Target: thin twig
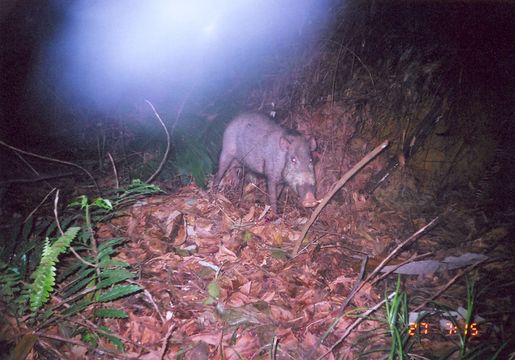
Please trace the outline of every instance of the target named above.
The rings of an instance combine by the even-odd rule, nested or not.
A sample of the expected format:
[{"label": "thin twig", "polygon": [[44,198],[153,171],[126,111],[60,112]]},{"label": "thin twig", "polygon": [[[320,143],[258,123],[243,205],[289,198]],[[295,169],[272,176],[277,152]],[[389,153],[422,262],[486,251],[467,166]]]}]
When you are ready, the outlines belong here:
[{"label": "thin twig", "polygon": [[408,259],[400,263],[395,266],[390,270],[386,272],[382,275],[378,277],[373,281],[371,282],[371,286],[375,285],[378,282],[384,279],[401,267],[412,262],[417,261],[430,255],[433,255],[433,252],[429,252],[419,255],[414,255]]},{"label": "thin twig", "polygon": [[337,55],[337,59],[334,72],[331,90],[331,97],[332,95],[331,102],[331,109],[334,104],[335,100],[335,99],[336,77],[337,79],[338,70],[341,58],[342,50],[344,49],[349,52],[360,62],[364,69],[368,72],[372,85],[372,87],[375,87],[374,81],[371,72],[358,55],[348,47],[343,44],[343,38],[341,44],[340,42],[340,47]]},{"label": "thin twig", "polygon": [[334,350],[350,333],[353,329],[357,327],[360,323],[367,319],[370,314],[371,314],[381,307],[386,301],[390,299],[394,294],[392,294],[386,299],[384,299],[368,310],[364,313],[349,326],[345,332],[331,347],[328,351],[319,357],[318,356],[317,360],[321,360]]},{"label": "thin twig", "polygon": [[418,312],[430,302],[435,300],[437,298],[443,293],[453,284],[461,277],[474,269],[485,261],[486,261],[486,259],[478,262],[463,270],[460,270],[458,274],[453,277],[447,284],[443,286],[441,290],[439,291],[429,299],[423,302],[423,303],[413,310],[413,312]]},{"label": "thin twig", "polygon": [[74,246],[70,246],[70,250],[77,259],[86,265],[91,267],[95,268],[98,267],[94,264],[87,261],[80,256],[73,247]]},{"label": "thin twig", "polygon": [[76,175],[76,173],[67,173],[63,174],[51,175],[44,176],[40,176],[36,178],[16,179],[8,180],[0,182],[0,186],[4,186],[12,184],[34,183],[37,182],[43,181],[47,182],[48,185],[51,185],[45,180],[49,180],[54,179]]},{"label": "thin twig", "polygon": [[133,280],[130,280],[130,279],[126,281],[132,284],[135,284],[141,287],[142,288],[144,293],[152,304],[160,318],[162,323],[166,323],[166,319],[165,318],[161,313],[159,309],[150,292],[143,286],[139,283]]},{"label": "thin twig", "polygon": [[361,59],[354,51],[347,47],[346,46],[346,50],[350,52],[361,64],[368,73],[373,87],[375,87],[375,84],[371,73],[367,66],[364,63]]},{"label": "thin twig", "polygon": [[29,214],[25,219],[23,222],[24,225],[34,214],[46,201],[55,190],[56,192],[56,188],[53,188],[43,199]]},{"label": "thin twig", "polygon": [[190,89],[189,89],[183,98],[181,102],[177,111],[176,117],[173,124],[172,125],[171,134],[174,134],[175,132],[176,125],[179,123],[179,120],[182,115],[182,113],[184,109],[185,103],[187,102],[191,95],[192,89],[193,89],[195,85],[193,83]]},{"label": "thin twig", "polygon": [[86,173],[88,177],[92,180],[99,194],[101,195],[100,189],[96,181],[89,171],[81,166],[71,162],[61,160],[40,155],[17,148],[6,143],[0,140],[0,144],[18,153],[21,153],[27,155],[44,160],[70,166],[75,167]]},{"label": "thin twig", "polygon": [[367,278],[365,281],[366,282],[372,279],[386,264],[389,261],[403,248],[410,243],[414,241],[420,237],[424,233],[429,229],[438,221],[439,217],[436,217],[412,235],[407,239],[402,242],[383,260]]},{"label": "thin twig", "polygon": [[116,165],[112,156],[109,152],[107,154],[110,160],[113,170],[115,177],[116,184],[116,188],[119,189],[119,179],[117,170]]},{"label": "thin twig", "polygon": [[294,245],[292,255],[294,258],[297,254],[308,231],[322,210],[327,204],[331,198],[335,195],[344,184],[362,168],[382,151],[389,145],[387,140],[378,146],[368,154],[359,162],[345,174],[338,182],[334,184],[331,191],[323,198],[318,206],[314,211],[311,216],[309,220],[305,225],[299,237]]},{"label": "thin twig", "polygon": [[168,341],[172,333],[175,328],[175,324],[171,324],[162,342],[162,345],[160,351],[159,359],[163,359],[165,355],[166,350],[168,343]]},{"label": "thin twig", "polygon": [[[15,155],[30,169],[39,177],[41,176],[39,172],[26,160],[24,158],[20,153],[16,152],[15,151]],[[45,182],[48,186],[52,187],[48,181],[45,181]]]},{"label": "thin twig", "polygon": [[[66,299],[63,299],[55,295],[49,295],[58,302],[52,305],[49,310],[53,311],[61,307],[61,306],[67,309],[71,306],[69,303],[73,303],[77,299],[82,297],[90,293],[97,291],[96,287],[88,288],[83,290],[79,293],[74,294]],[[37,330],[42,329],[53,323],[57,321],[59,315],[54,315],[56,316],[51,317],[37,326]],[[34,314],[30,314],[22,318],[22,322],[27,320],[34,316]]]},{"label": "thin twig", "polygon": [[[322,337],[317,343],[313,351],[314,352],[323,341],[336,327],[343,317],[344,311],[347,306],[357,293],[362,289],[365,284],[370,282],[372,286],[376,281],[372,282],[372,280],[392,257],[408,244],[416,239],[435,223],[438,218],[436,218],[420,229],[396,247],[374,270],[365,280],[356,282],[350,293],[346,298],[346,299],[341,305],[335,319],[333,321]],[[364,270],[366,263],[366,257],[362,263],[359,279],[362,279],[364,275]],[[424,254],[414,258],[424,257],[428,254]],[[343,337],[338,341],[342,341],[344,337]],[[410,259],[409,262],[415,259]]]},{"label": "thin twig", "polygon": [[170,134],[163,121],[153,105],[149,100],[145,100],[149,105],[153,111],[156,117],[162,126],[166,134],[167,140],[167,145],[164,156],[163,157],[159,166],[152,176],[146,180],[147,183],[151,183],[157,176],[161,171],[168,157],[169,151],[170,151],[171,143]]},{"label": "thin twig", "polygon": [[[335,319],[333,321],[329,327],[322,336],[318,340],[313,350],[316,351],[320,345],[334,330],[339,323],[343,316],[345,310],[351,301],[358,292],[367,282],[372,279],[368,278],[364,281],[357,281],[349,294],[345,299],[345,301],[341,304]],[[433,253],[427,253],[417,256],[412,256],[409,260],[404,261],[394,268],[376,279],[369,284],[372,286],[379,281],[383,279],[389,275],[403,265],[420,259],[432,254]],[[366,257],[362,263],[359,279],[363,279],[363,276],[366,263]]]},{"label": "thin twig", "polygon": [[[80,321],[74,320],[62,315],[56,312],[53,317],[41,324],[37,327],[36,331],[42,331],[40,330],[47,327],[51,324],[60,320],[66,320],[76,324],[82,326],[86,327],[95,332],[101,334],[110,335],[114,335],[124,342],[134,345],[145,350],[150,351],[148,347],[130,339],[119,334],[108,333],[103,329],[101,329],[95,324],[80,312],[76,314],[80,319]],[[69,304],[71,298],[68,299],[68,302],[55,295],[50,294],[52,298],[58,304],[52,306],[51,310],[54,310],[61,306],[67,309],[69,309],[72,305]],[[89,288],[87,292],[82,292],[83,295],[98,290],[95,288]],[[29,315],[28,317],[33,315]]]},{"label": "thin twig", "polygon": [[309,354],[308,358],[312,358],[312,357],[324,340],[332,333],[343,317],[344,310],[353,298],[358,291],[363,286],[363,280],[366,268],[366,265],[368,261],[368,257],[364,256],[363,258],[359,276],[352,289],[350,293],[346,298],[344,302],[341,304],[337,314],[327,330],[324,333],[317,341],[315,345]]},{"label": "thin twig", "polygon": [[58,216],[58,212],[57,208],[59,199],[59,190],[60,192],[59,188],[56,192],[56,194],[54,202],[54,213],[56,224],[58,228],[61,235],[62,236],[64,236],[64,233],[61,227]]},{"label": "thin twig", "polygon": [[67,338],[55,335],[52,335],[41,332],[34,332],[35,335],[46,338],[75,345],[77,346],[81,346],[88,349],[92,350],[98,353],[98,354],[107,353],[117,358],[125,359],[126,357],[123,355],[108,349],[99,347],[95,348],[91,345],[78,340],[75,340],[71,338]]}]

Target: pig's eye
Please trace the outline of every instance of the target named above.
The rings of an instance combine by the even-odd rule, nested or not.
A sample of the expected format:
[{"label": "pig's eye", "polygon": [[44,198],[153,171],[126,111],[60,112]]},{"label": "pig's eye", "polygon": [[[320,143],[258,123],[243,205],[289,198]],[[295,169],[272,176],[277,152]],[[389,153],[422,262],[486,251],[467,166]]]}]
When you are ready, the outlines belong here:
[{"label": "pig's eye", "polygon": [[298,162],[297,161],[296,157],[292,156],[291,158],[291,162],[294,163]]}]

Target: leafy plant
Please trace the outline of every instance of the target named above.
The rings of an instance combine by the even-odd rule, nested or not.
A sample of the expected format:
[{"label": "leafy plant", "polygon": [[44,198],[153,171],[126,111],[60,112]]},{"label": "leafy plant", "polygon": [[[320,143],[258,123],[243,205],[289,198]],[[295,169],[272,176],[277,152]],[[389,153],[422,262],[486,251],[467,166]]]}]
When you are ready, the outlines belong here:
[{"label": "leafy plant", "polygon": [[49,238],[45,239],[45,244],[40,264],[36,270],[31,276],[34,280],[30,293],[30,308],[32,312],[37,310],[48,301],[49,295],[54,290],[56,269],[55,266],[58,261],[58,256],[65,252],[69,249],[71,243],[76,236],[80,229],[79,227],[71,227],[60,237],[52,244],[49,243]]},{"label": "leafy plant", "polygon": [[175,173],[179,176],[180,180],[183,184],[189,183],[193,179],[198,186],[206,187],[206,178],[213,173],[215,168],[221,146],[224,129],[223,121],[217,120],[213,121],[209,121],[204,118],[186,117],[178,124],[173,137],[173,141],[175,153],[172,162]]},{"label": "leafy plant", "polygon": [[388,359],[402,359],[409,358],[406,353],[406,347],[409,340],[407,330],[409,325],[408,316],[408,307],[407,294],[400,291],[400,275],[397,280],[396,287],[393,298],[389,301],[385,301],[385,310],[386,318],[392,340],[389,356]]},{"label": "leafy plant", "polygon": [[[117,247],[123,244],[124,238],[111,238],[98,243],[93,230],[98,221],[113,216],[116,206],[124,206],[147,194],[151,194],[161,191],[158,187],[135,181],[127,188],[115,191],[112,199],[98,198],[91,201],[85,196],[81,196],[72,202],[59,223],[45,219],[34,221],[31,218],[18,228],[16,232],[22,239],[22,244],[18,250],[19,255],[12,258],[10,265],[0,259],[0,300],[6,304],[10,313],[16,316],[28,314],[26,325],[37,329],[41,333],[58,325],[63,337],[72,337],[79,334],[83,341],[93,347],[98,347],[101,337],[115,345],[117,349],[123,350],[123,342],[120,337],[102,322],[108,319],[121,319],[128,318],[127,312],[114,305],[115,300],[137,293],[142,289],[136,283],[129,283],[135,276],[126,262],[113,259]],[[31,351],[26,346],[32,347],[35,342],[25,344],[19,343],[15,351]],[[84,318],[84,314],[89,314],[88,321],[77,321],[77,317]],[[55,296],[56,301],[49,302],[50,296]],[[78,207],[83,214],[76,212]],[[64,329],[72,329],[71,333]]]},{"label": "leafy plant", "polygon": [[207,176],[213,173],[214,169],[214,163],[204,146],[198,142],[186,142],[177,152],[174,164],[180,177],[182,182],[185,183],[189,182],[190,177],[192,177],[198,186],[204,187],[207,185],[205,180]]},{"label": "leafy plant", "polygon": [[[408,359],[413,358],[417,341],[421,341],[419,335],[426,334],[425,330],[429,331],[429,325],[422,319],[431,314],[451,320],[450,329],[457,337],[457,342],[450,339],[454,345],[444,353],[439,355],[438,359],[444,360],[450,358],[463,360],[482,359],[497,360],[508,344],[508,340],[496,347],[486,342],[475,343],[470,341],[477,324],[471,326],[475,321],[474,315],[477,298],[476,284],[467,279],[467,309],[459,308],[457,312],[443,305],[433,302],[431,312],[424,311],[417,313],[409,313],[410,304],[406,293],[401,291],[399,278],[392,298],[385,301],[385,319],[379,320],[387,324],[392,343],[388,349],[388,359]],[[416,320],[410,320],[410,315],[418,315]],[[381,352],[385,349],[376,349],[370,352]],[[415,321],[414,325],[409,323]]]},{"label": "leafy plant", "polygon": [[116,190],[116,196],[112,203],[112,207],[118,209],[131,203],[142,196],[146,196],[156,194],[162,192],[162,191],[158,186],[146,183],[140,180],[136,179],[132,181],[132,183],[125,188]]},{"label": "leafy plant", "polygon": [[0,299],[6,304],[9,311],[14,314],[20,314],[20,309],[22,309],[27,297],[27,292],[18,269],[7,264],[0,260]]}]

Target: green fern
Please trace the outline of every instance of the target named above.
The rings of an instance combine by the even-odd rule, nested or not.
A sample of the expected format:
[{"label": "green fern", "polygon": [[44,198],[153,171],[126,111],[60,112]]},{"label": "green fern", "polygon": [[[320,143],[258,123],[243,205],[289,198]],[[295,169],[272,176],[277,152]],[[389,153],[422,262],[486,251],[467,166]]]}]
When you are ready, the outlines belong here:
[{"label": "green fern", "polygon": [[5,263],[0,260],[0,297],[3,299],[12,299],[20,290],[22,286],[21,282],[21,278],[19,272],[15,269],[10,267]]},{"label": "green fern", "polygon": [[120,238],[112,238],[114,239],[107,240],[101,243],[98,248],[98,253],[97,257],[100,263],[106,262],[104,261],[108,259],[110,260],[111,258],[110,256],[115,253],[114,247],[121,245],[125,240],[126,239]]},{"label": "green fern", "polygon": [[193,141],[185,142],[181,147],[177,146],[178,151],[176,155],[175,163],[174,164],[183,183],[189,182],[189,178],[192,176],[198,186],[202,187],[206,187],[206,177],[212,173],[214,169],[214,163],[203,144]]},{"label": "green fern", "polygon": [[59,255],[68,250],[71,243],[76,236],[80,229],[79,227],[71,227],[66,231],[64,235],[58,238],[57,241],[50,245],[48,238],[45,241],[41,261],[38,267],[31,277],[35,280],[34,281],[31,287],[30,298],[30,308],[33,312],[40,308],[44,304],[48,301],[49,295],[54,289],[56,272],[55,265],[57,263]]},{"label": "green fern", "polygon": [[106,302],[118,299],[119,298],[132,294],[141,290],[141,288],[137,285],[124,285],[122,286],[117,286],[115,287],[111,290],[103,294],[98,297],[97,301],[102,302]]},{"label": "green fern", "polygon": [[70,208],[77,207],[87,211],[87,217],[91,216],[91,220],[94,222],[103,222],[111,218],[115,215],[114,209],[119,209],[133,203],[140,198],[146,196],[164,192],[158,187],[158,186],[146,183],[136,179],[129,185],[123,188],[107,191],[109,198],[97,198],[90,204],[86,196],[82,196],[78,197],[68,205]]},{"label": "green fern", "polygon": [[[146,196],[160,193],[164,193],[158,186],[146,183],[137,179],[133,180],[131,184],[124,188],[116,189],[113,195],[113,207],[119,209],[123,207],[133,203],[140,198]],[[98,221],[103,221],[110,216],[105,216]]]},{"label": "green fern", "polygon": [[95,268],[89,267],[83,267],[76,275],[73,281],[69,284],[65,288],[62,294],[63,298],[67,298],[85,288],[89,283],[93,283],[96,278]]},{"label": "green fern", "polygon": [[96,309],[95,312],[95,316],[99,318],[119,318],[117,319],[124,318],[128,318],[128,314],[125,311],[117,309],[109,308],[102,308],[100,309]]},{"label": "green fern", "polygon": [[114,344],[119,351],[124,351],[124,346],[121,340],[117,337],[113,335],[110,334],[112,334],[112,330],[105,326],[99,326],[99,328],[102,332],[97,333],[108,340],[113,344]]},{"label": "green fern", "polygon": [[[8,309],[13,313],[22,315],[31,310],[30,326],[36,325],[41,329],[56,325],[56,320],[66,322],[73,319],[77,315],[94,307],[94,319],[101,321],[108,318],[119,319],[127,318],[128,314],[124,310],[108,307],[108,303],[123,297],[131,295],[141,290],[139,285],[127,284],[127,280],[135,278],[127,262],[113,259],[117,247],[124,242],[125,238],[112,238],[97,244],[93,231],[98,220],[113,215],[113,207],[133,200],[145,193],[153,193],[160,190],[150,185],[136,182],[124,192],[118,194],[114,200],[100,198],[93,201],[84,196],[78,198],[73,204],[83,211],[82,217],[75,211],[66,215],[60,222],[62,228],[68,228],[62,236],[55,235],[59,230],[56,223],[48,219],[35,221],[31,219],[28,225],[18,227],[14,240],[22,236],[24,240],[19,249],[21,254],[14,261],[16,266],[6,264],[0,260],[0,299],[8,304]],[[118,348],[123,351],[123,343],[109,328],[100,326],[95,331],[79,326],[71,326],[76,334],[81,334],[85,342],[97,347],[99,337],[105,338]],[[43,306],[48,302],[50,294],[55,291],[62,301],[57,304]],[[72,242],[74,242],[74,250],[80,257],[68,256],[64,262],[60,257],[69,251]],[[33,282],[28,285],[21,282],[32,271]],[[38,264],[34,271],[29,264]],[[83,227],[73,226],[82,221]]]},{"label": "green fern", "polygon": [[97,289],[101,289],[106,288],[112,285],[123,281],[129,279],[134,278],[136,275],[125,269],[109,269],[101,272],[101,280],[97,285]]},{"label": "green fern", "polygon": [[0,260],[0,300],[5,303],[11,313],[20,315],[23,314],[27,298],[27,287],[23,284],[21,276],[18,269],[14,267],[12,267]]},{"label": "green fern", "polygon": [[64,317],[70,317],[70,316],[81,312],[87,308],[89,306],[95,302],[92,300],[86,299],[78,302],[74,304],[62,311],[61,315]]},{"label": "green fern", "polygon": [[73,263],[61,271],[59,273],[56,278],[56,280],[58,283],[63,281],[73,274],[74,274],[81,271],[86,265],[83,263],[78,261]]},{"label": "green fern", "polygon": [[163,192],[158,186],[146,183],[138,179],[136,179],[125,189],[120,190],[119,198],[124,199],[129,198],[135,196],[147,195],[151,195],[156,193]]}]

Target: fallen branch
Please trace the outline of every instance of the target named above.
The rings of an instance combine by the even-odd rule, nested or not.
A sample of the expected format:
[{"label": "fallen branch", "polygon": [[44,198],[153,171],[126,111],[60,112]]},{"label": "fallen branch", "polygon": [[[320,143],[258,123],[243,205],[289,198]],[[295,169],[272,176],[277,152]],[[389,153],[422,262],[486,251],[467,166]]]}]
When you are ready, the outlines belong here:
[{"label": "fallen branch", "polygon": [[[331,334],[344,316],[344,310],[357,293],[362,289],[365,284],[370,283],[371,286],[384,276],[372,281],[374,278],[387,263],[407,245],[419,238],[423,234],[430,230],[437,221],[438,217],[432,220],[401,243],[393,250],[389,254],[364,280],[358,280],[344,302],[341,304],[335,319],[334,319],[329,327],[316,344],[312,351],[312,355],[327,337]],[[375,306],[366,312],[350,326],[346,330],[345,334],[340,337],[338,341],[334,344],[332,346],[328,352],[318,358],[321,359],[327,355],[333,350],[350,334],[351,330],[355,328],[373,312],[377,310],[385,301],[386,299]],[[362,264],[359,279],[363,279],[366,266],[366,257]],[[427,253],[422,255],[412,257],[407,262],[415,261],[415,260],[429,255],[431,253]],[[388,275],[396,269],[394,269],[385,275]]]},{"label": "fallen branch", "polygon": [[175,329],[175,324],[171,324],[171,325],[168,330],[166,335],[165,336],[162,340],[162,343],[161,348],[159,354],[159,358],[160,360],[164,359],[166,350],[168,345],[169,339],[171,337],[172,333]]},{"label": "fallen branch", "polygon": [[421,228],[413,234],[408,238],[402,242],[392,251],[389,254],[375,269],[367,278],[365,281],[366,282],[370,281],[388,262],[406,246],[412,242],[416,240],[423,234],[432,229],[439,219],[439,217],[436,217],[427,224]]},{"label": "fallen branch", "polygon": [[149,106],[150,106],[154,113],[154,114],[164,129],[167,139],[167,145],[164,156],[163,157],[159,166],[155,172],[146,180],[146,183],[151,183],[157,176],[161,171],[168,157],[171,145],[170,134],[168,130],[160,116],[153,105],[149,100],[145,100]]},{"label": "fallen branch", "polygon": [[[364,188],[364,192],[370,195],[385,181],[390,177],[398,167],[402,166],[407,161],[412,158],[415,153],[422,147],[434,128],[443,117],[443,116],[437,114],[442,111],[442,101],[439,101],[432,106],[432,110],[421,121],[410,138],[410,141],[404,141],[404,145],[401,153],[397,154],[391,158],[386,166],[379,172],[373,176]],[[454,167],[450,167],[451,170]]]},{"label": "fallen branch", "polygon": [[69,166],[75,167],[86,173],[88,177],[92,180],[100,196],[101,194],[100,189],[96,181],[92,175],[86,169],[81,166],[71,162],[61,160],[40,155],[17,148],[6,143],[0,140],[0,144],[18,153],[21,153],[27,155],[47,161],[53,162]]},{"label": "fallen branch", "polygon": [[[101,356],[108,354],[114,358],[122,359],[126,358],[125,356],[107,348],[102,347],[98,346],[96,348],[90,344],[77,340],[56,335],[40,332],[35,332],[34,335],[45,338],[55,341],[67,343],[72,345],[77,346],[83,347]],[[112,334],[107,334],[110,335]]]},{"label": "fallen branch", "polygon": [[116,189],[119,189],[120,187],[119,179],[117,170],[115,161],[114,160],[112,156],[108,151],[107,154],[111,163],[113,170],[113,172],[115,176],[116,185]]},{"label": "fallen branch", "polygon": [[419,311],[423,308],[429,303],[434,301],[448,289],[460,278],[464,275],[467,274],[477,267],[485,262],[487,260],[482,260],[472,265],[465,269],[461,270],[446,284],[437,292],[432,296],[430,298],[426,300],[416,308],[412,311],[417,312]]},{"label": "fallen branch", "polygon": [[31,216],[33,216],[36,211],[40,208],[52,193],[58,189],[54,188],[43,198],[43,199],[29,214],[22,223],[24,224],[29,220]]},{"label": "fallen branch", "polygon": [[304,239],[308,231],[322,210],[333,196],[337,193],[344,184],[362,168],[388,146],[388,141],[386,140],[369,153],[365,157],[346,173],[344,175],[338,182],[334,184],[331,191],[322,199],[317,207],[312,214],[309,220],[304,227],[299,237],[294,245],[292,256],[295,257],[298,253]]},{"label": "fallen branch", "polygon": [[36,177],[38,178],[28,178],[16,179],[8,180],[0,182],[0,187],[5,186],[12,184],[29,183],[31,183],[43,181],[60,178],[66,177],[73,176],[77,175],[77,173],[66,173],[64,174],[51,175]]},{"label": "fallen branch", "polygon": [[370,315],[381,307],[386,301],[391,299],[394,295],[394,292],[388,296],[388,299],[384,299],[368,310],[364,313],[357,319],[348,327],[343,335],[333,344],[329,350],[328,350],[322,355],[317,358],[317,360],[321,360],[333,351],[351,332],[354,329],[363,321],[368,319]]}]

